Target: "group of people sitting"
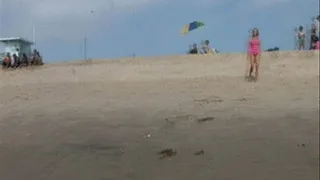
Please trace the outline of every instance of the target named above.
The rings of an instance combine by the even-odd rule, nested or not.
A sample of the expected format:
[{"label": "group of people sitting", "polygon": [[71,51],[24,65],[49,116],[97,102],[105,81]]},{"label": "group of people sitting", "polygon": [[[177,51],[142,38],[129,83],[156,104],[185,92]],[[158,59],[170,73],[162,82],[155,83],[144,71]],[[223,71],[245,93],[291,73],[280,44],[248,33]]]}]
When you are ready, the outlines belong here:
[{"label": "group of people sitting", "polygon": [[34,50],[31,57],[29,57],[24,53],[23,53],[20,58],[17,54],[13,54],[7,53],[2,62],[2,68],[14,68],[30,66],[35,65],[43,65],[42,57],[41,57],[40,53],[36,50]]},{"label": "group of people sitting", "polygon": [[197,44],[190,45],[188,52],[188,54],[211,54],[218,53],[218,51],[217,50],[210,47],[210,43],[209,40],[206,40],[201,42],[201,46],[202,47],[198,48]]}]

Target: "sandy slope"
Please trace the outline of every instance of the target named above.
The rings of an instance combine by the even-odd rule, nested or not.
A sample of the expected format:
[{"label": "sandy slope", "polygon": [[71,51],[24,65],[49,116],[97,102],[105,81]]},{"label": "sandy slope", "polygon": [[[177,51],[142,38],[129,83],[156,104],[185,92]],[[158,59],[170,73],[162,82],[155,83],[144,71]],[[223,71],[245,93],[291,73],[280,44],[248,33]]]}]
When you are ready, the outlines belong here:
[{"label": "sandy slope", "polygon": [[[91,64],[82,65],[78,62],[65,64],[47,65],[41,68],[6,72],[0,70],[0,180],[110,180],[115,179],[154,180],[213,180],[317,180],[319,163],[319,69],[318,53],[282,52],[278,54],[264,54],[261,65],[261,78],[258,83],[244,82],[245,55],[236,54],[209,56],[185,56],[136,59],[127,59],[115,61],[95,61]],[[157,152],[165,148],[173,148],[177,150],[177,155],[169,159],[159,160]],[[213,116],[215,120],[199,123],[196,119]],[[199,156],[193,154],[201,149],[205,153]]]}]

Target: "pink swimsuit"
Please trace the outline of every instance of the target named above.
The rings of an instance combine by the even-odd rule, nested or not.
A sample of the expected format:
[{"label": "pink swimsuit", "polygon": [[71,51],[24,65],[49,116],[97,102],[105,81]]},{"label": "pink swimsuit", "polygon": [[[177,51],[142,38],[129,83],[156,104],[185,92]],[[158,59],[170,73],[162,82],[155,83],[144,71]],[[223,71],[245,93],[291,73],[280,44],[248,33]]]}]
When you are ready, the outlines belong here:
[{"label": "pink swimsuit", "polygon": [[316,49],[319,50],[320,50],[320,41],[317,41],[316,45]]},{"label": "pink swimsuit", "polygon": [[258,39],[252,39],[250,40],[249,53],[252,55],[256,55],[260,54],[260,40]]}]

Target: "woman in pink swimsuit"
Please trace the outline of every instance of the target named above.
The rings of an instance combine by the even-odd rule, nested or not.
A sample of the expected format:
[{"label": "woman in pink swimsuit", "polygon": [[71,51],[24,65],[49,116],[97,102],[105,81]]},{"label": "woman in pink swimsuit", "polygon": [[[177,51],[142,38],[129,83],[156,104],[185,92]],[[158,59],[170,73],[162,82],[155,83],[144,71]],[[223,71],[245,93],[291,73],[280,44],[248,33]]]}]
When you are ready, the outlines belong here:
[{"label": "woman in pink swimsuit", "polygon": [[261,55],[261,42],[259,36],[259,30],[256,28],[254,28],[252,32],[252,35],[248,45],[248,53],[250,60],[250,65],[249,78],[252,78],[252,74],[255,69],[255,76],[254,78],[255,82],[258,78],[259,72],[259,67]]}]

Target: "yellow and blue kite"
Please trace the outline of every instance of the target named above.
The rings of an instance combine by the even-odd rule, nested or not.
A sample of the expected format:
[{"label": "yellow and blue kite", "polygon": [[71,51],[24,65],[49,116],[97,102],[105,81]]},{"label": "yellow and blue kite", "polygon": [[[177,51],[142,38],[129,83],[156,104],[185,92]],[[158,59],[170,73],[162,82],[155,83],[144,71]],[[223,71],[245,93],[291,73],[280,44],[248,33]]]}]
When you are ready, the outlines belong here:
[{"label": "yellow and blue kite", "polygon": [[190,32],[191,31],[192,31],[205,25],[203,24],[205,23],[198,21],[194,21],[190,23],[184,26],[184,27],[181,31],[182,34],[184,35]]}]

